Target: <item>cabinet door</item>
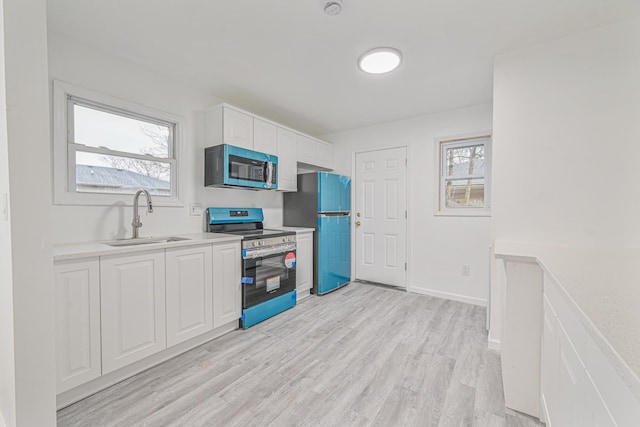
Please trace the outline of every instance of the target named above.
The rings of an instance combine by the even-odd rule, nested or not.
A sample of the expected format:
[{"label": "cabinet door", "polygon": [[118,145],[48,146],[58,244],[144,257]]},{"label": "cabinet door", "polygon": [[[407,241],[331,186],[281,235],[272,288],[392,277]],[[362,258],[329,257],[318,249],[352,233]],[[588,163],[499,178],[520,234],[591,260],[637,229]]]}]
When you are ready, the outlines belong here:
[{"label": "cabinet door", "polygon": [[254,128],[253,117],[251,116],[225,107],[223,110],[223,139],[224,143],[248,149],[253,150]]},{"label": "cabinet door", "polygon": [[212,316],[212,288],[213,284],[212,267],[212,245],[185,248],[172,248],[166,249],[166,306],[167,332],[167,346],[172,346],[213,329]]},{"label": "cabinet door", "polygon": [[542,343],[541,366],[541,390],[542,396],[543,412],[546,418],[551,418],[545,420],[550,426],[554,419],[550,414],[554,414],[559,403],[557,399],[559,352],[557,332],[557,318],[545,294],[543,297],[543,330]]},{"label": "cabinet door", "polygon": [[296,265],[296,289],[298,294],[306,294],[306,292],[312,288],[313,284],[313,232],[297,233],[297,249],[296,256],[297,260]]},{"label": "cabinet door", "polygon": [[285,129],[279,128],[277,130],[278,154],[278,189],[286,191],[297,191],[297,159],[296,134]]},{"label": "cabinet door", "polygon": [[60,393],[101,376],[100,336],[100,291],[99,262],[97,257],[78,261],[56,262],[54,267],[55,305],[56,374],[56,392]]},{"label": "cabinet door", "polygon": [[214,329],[233,321],[237,322],[241,315],[241,249],[240,242],[230,242],[232,243],[213,244],[213,323]]},{"label": "cabinet door", "polygon": [[315,157],[315,141],[308,137],[300,134],[296,134],[297,156],[297,161],[303,163],[314,165],[316,161]]},{"label": "cabinet door", "polygon": [[153,354],[166,348],[165,315],[165,275],[164,250],[135,254],[115,255],[101,258],[100,263],[101,285],[102,353],[103,373],[108,373]]},{"label": "cabinet door", "polygon": [[334,159],[333,160],[334,152],[333,145],[326,143],[315,141],[315,150],[316,164],[321,167],[328,169],[333,169]]},{"label": "cabinet door", "polygon": [[562,326],[558,323],[557,331],[558,341],[558,357],[557,392],[556,396],[558,404],[554,407],[552,404],[551,422],[553,426],[581,427],[585,409],[584,394],[586,372],[582,363]]},{"label": "cabinet door", "polygon": [[278,128],[274,125],[258,119],[254,119],[254,131],[253,150],[267,154],[279,156],[278,151]]},{"label": "cabinet door", "polygon": [[584,421],[582,424],[585,427],[617,427],[618,424],[616,423],[592,380],[587,373],[587,379],[585,382],[586,406],[585,404]]}]

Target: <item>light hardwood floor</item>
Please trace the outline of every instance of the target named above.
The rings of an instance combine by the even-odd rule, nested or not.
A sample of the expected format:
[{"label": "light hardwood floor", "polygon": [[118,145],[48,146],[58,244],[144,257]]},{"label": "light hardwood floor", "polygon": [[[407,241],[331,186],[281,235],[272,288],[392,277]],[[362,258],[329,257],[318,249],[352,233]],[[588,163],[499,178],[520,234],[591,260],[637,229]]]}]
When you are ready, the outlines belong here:
[{"label": "light hardwood floor", "polygon": [[528,417],[505,409],[499,355],[488,350],[485,327],[485,308],[361,283],[354,283],[323,297],[312,296],[294,308],[245,331],[237,330],[135,376],[58,412],[58,426],[325,426],[534,426],[543,425]]}]

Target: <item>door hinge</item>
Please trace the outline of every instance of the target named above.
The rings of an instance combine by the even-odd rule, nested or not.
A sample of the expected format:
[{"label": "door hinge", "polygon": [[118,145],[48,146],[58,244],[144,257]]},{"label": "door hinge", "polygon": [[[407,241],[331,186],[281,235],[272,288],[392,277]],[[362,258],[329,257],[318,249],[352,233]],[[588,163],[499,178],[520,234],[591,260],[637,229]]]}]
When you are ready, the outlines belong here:
[{"label": "door hinge", "polygon": [[405,261],[404,268],[405,266],[405,271],[407,271],[407,264]]},{"label": "door hinge", "polygon": [[405,211],[405,219],[409,218],[408,217],[408,214],[406,209]]},{"label": "door hinge", "polygon": [[408,166],[408,158],[405,158],[405,166]]}]

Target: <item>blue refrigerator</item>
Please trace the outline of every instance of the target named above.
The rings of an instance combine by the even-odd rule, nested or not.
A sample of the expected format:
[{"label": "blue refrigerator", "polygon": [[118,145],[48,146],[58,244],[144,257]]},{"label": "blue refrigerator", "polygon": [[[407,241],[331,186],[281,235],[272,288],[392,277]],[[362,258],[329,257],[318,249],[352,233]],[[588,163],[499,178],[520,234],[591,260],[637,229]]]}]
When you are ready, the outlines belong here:
[{"label": "blue refrigerator", "polygon": [[298,175],[298,191],[293,193],[285,193],[283,203],[283,225],[288,226],[307,227],[315,229],[314,240],[314,281],[313,292],[319,295],[325,294],[349,283],[351,274],[351,181],[348,177],[326,172],[318,172]]}]

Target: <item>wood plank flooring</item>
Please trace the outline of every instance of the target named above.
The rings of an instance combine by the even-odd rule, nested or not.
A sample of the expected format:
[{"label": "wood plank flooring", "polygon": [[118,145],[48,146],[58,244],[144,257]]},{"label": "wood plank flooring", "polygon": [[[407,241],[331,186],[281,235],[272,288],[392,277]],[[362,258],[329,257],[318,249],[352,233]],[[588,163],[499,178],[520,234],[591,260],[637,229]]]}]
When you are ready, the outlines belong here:
[{"label": "wood plank flooring", "polygon": [[499,355],[487,349],[484,308],[452,301],[359,283],[354,283],[323,297],[312,296],[294,308],[245,331],[237,330],[137,375],[58,412],[58,426],[433,426],[446,427],[468,426],[507,427],[544,425],[529,417],[505,409]]}]

